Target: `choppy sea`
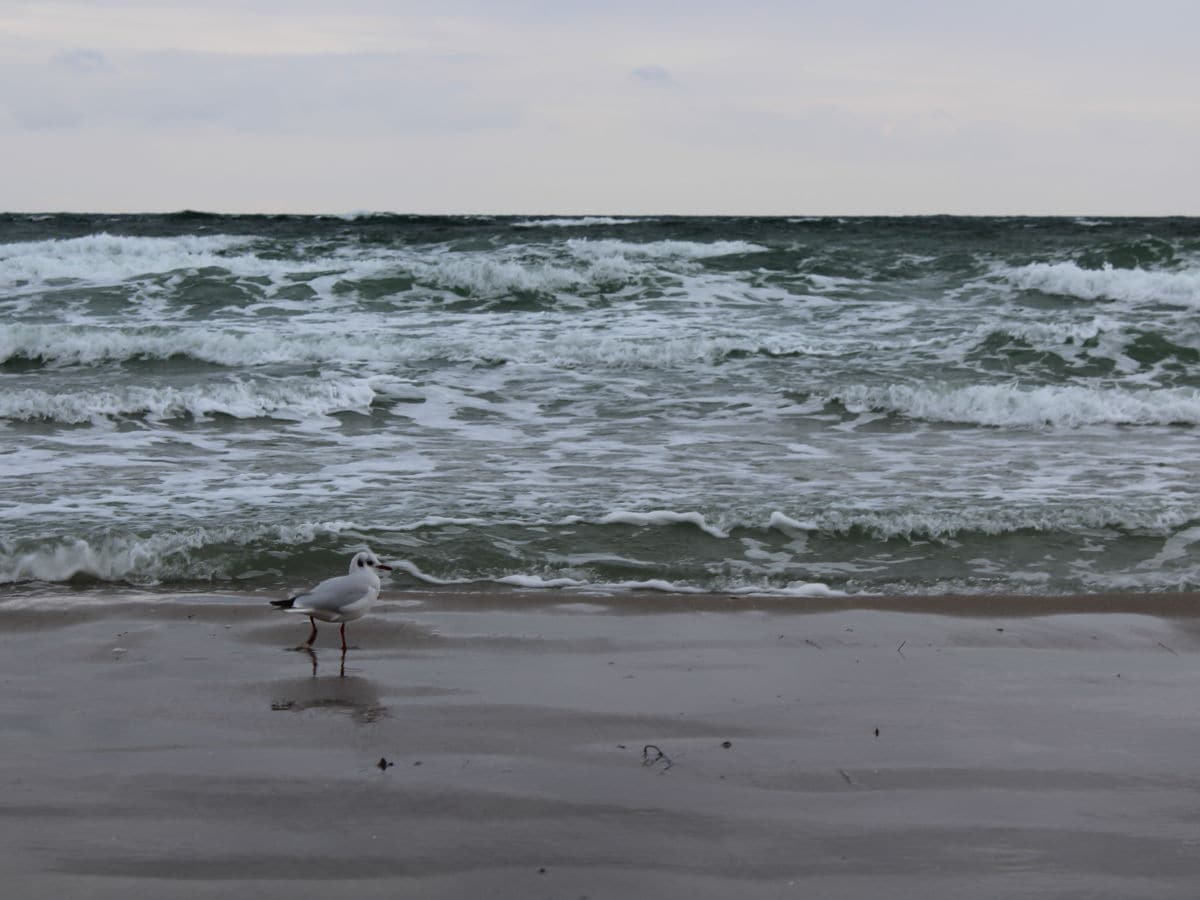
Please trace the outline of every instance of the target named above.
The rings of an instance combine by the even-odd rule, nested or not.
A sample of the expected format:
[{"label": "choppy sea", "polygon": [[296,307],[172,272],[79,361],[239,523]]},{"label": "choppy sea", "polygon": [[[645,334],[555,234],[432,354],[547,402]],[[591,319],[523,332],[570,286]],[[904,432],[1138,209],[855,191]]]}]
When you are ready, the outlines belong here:
[{"label": "choppy sea", "polygon": [[1200,219],[971,218],[247,217],[186,213],[160,216],[0,215],[0,596],[112,584],[187,590],[275,589],[341,573],[352,551],[366,545],[399,568],[390,586],[501,585],[808,595],[827,593],[1049,592],[1200,589]]}]

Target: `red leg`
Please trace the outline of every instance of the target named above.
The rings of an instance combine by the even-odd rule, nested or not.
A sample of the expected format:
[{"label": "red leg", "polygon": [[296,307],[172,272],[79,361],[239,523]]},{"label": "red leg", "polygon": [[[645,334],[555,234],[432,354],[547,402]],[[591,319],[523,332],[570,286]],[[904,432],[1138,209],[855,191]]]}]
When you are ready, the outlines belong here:
[{"label": "red leg", "polygon": [[314,618],[310,616],[310,622],[312,626],[312,631],[306,643],[306,646],[312,646],[317,636],[317,628]]},{"label": "red leg", "polygon": [[344,653],[347,648],[345,637],[345,623],[341,623],[341,629],[342,649]]}]

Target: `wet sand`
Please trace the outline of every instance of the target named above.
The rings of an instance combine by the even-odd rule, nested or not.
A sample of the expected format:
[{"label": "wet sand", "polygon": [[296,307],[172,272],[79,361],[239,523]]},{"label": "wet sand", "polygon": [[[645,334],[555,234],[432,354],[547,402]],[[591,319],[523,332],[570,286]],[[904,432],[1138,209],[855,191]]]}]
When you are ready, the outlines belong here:
[{"label": "wet sand", "polygon": [[1200,596],[761,600],[641,594],[618,598],[557,594],[406,594],[394,590],[370,617],[347,627],[351,647],[343,662],[335,627],[323,626],[314,655],[290,649],[307,635],[307,620],[275,613],[264,596],[106,597],[104,603],[31,609],[0,605],[0,868],[8,897],[567,898],[1193,898],[1200,894]]}]

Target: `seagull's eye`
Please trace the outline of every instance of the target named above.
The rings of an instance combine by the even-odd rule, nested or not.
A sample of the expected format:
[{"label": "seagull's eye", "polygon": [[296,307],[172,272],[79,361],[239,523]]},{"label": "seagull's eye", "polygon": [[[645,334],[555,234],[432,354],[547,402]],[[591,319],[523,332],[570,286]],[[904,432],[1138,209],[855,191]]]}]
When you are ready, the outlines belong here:
[{"label": "seagull's eye", "polygon": [[365,563],[363,559],[359,558],[357,562],[358,566],[360,567],[364,567]]}]

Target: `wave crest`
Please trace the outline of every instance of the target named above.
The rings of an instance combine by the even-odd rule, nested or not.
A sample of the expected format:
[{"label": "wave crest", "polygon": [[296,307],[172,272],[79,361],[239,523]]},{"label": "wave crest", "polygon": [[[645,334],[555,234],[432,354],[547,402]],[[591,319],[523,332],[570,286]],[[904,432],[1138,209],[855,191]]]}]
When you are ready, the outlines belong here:
[{"label": "wave crest", "polygon": [[1093,425],[1200,425],[1200,390],[1183,388],[1134,390],[1117,388],[1104,389],[1073,386],[1048,386],[1028,388],[1013,384],[925,387],[894,385],[880,387],[852,386],[829,393],[825,399],[842,404],[851,413],[881,411],[932,422],[1000,427],[1032,428],[1037,427],[1075,428]]},{"label": "wave crest", "polygon": [[0,284],[41,283],[58,279],[96,283],[114,283],[151,273],[229,265],[228,251],[248,244],[247,239],[223,235],[159,237],[119,236],[101,232],[83,237],[0,244]]},{"label": "wave crest", "polygon": [[131,386],[120,389],[55,393],[36,389],[19,390],[0,396],[0,419],[20,421],[46,420],[67,424],[76,424],[116,417],[146,417],[152,420],[167,420],[190,417],[201,421],[217,414],[240,419],[267,418],[306,421],[342,412],[368,413],[378,394],[368,379],[341,379],[318,381],[307,379],[289,379],[277,381],[237,381],[184,388]]},{"label": "wave crest", "polygon": [[1103,299],[1138,303],[1169,302],[1193,306],[1200,305],[1200,269],[1186,269],[1175,271],[1115,268],[1108,265],[1098,269],[1084,268],[1073,262],[1046,263],[1040,262],[1005,271],[1002,275],[1014,286],[1023,290],[1034,290],[1091,301]]}]

